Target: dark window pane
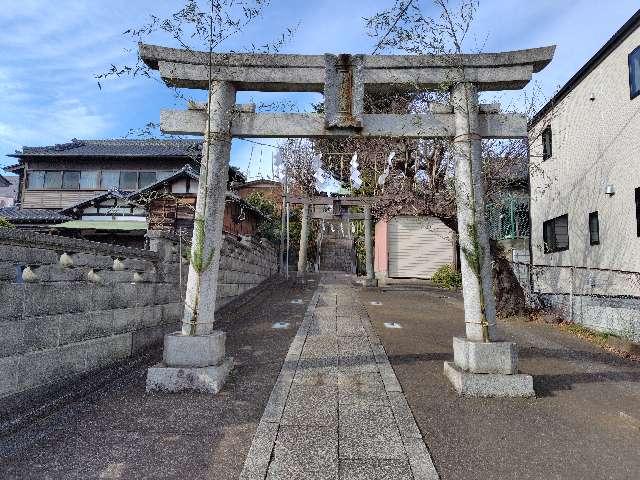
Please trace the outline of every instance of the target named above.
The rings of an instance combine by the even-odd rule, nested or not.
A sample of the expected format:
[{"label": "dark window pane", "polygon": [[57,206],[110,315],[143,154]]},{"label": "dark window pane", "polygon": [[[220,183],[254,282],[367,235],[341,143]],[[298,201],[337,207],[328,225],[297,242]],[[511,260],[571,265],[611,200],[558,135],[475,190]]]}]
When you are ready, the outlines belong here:
[{"label": "dark window pane", "polygon": [[120,175],[120,171],[102,171],[101,180],[101,185],[102,189],[108,190],[118,188],[119,186]]},{"label": "dark window pane", "polygon": [[640,46],[633,51],[629,55],[628,61],[629,65],[629,75],[630,91],[630,95],[632,99],[640,94]]},{"label": "dark window pane", "polygon": [[80,171],[63,171],[63,180],[62,189],[68,189],[75,190],[79,189],[80,177]]},{"label": "dark window pane", "polygon": [[139,175],[139,188],[143,188],[156,182],[156,172],[140,172]]},{"label": "dark window pane", "polygon": [[120,177],[120,190],[126,190],[131,191],[137,189],[137,182],[138,172],[121,172]]},{"label": "dark window pane", "polygon": [[46,171],[45,174],[44,189],[62,189],[62,171]]},{"label": "dark window pane", "polygon": [[543,233],[544,249],[545,253],[549,253],[567,250],[569,249],[568,215],[565,215],[543,222]]},{"label": "dark window pane", "polygon": [[598,212],[593,212],[589,214],[589,227],[590,241],[590,245],[599,245],[599,225]]},{"label": "dark window pane", "polygon": [[543,160],[549,159],[552,155],[552,131],[550,125],[544,129],[542,134],[543,154]]},{"label": "dark window pane", "polygon": [[45,171],[29,171],[27,179],[28,188],[33,189],[40,189],[44,187],[44,181]]},{"label": "dark window pane", "polygon": [[158,181],[170,177],[172,174],[173,176],[174,171],[158,171],[156,177]]},{"label": "dark window pane", "polygon": [[80,189],[98,189],[98,171],[82,171],[80,175]]}]

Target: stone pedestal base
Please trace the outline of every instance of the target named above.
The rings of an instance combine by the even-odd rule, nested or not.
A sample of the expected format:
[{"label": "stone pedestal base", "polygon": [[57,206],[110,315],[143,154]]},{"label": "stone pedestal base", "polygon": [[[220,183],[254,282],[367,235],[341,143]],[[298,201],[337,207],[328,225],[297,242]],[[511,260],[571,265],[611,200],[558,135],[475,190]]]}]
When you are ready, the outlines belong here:
[{"label": "stone pedestal base", "polygon": [[175,393],[189,391],[194,391],[204,393],[217,394],[222,388],[233,365],[233,359],[230,357],[226,357],[219,366],[199,367],[168,367],[164,363],[160,363],[148,369],[146,387],[146,392],[157,391],[171,393]]},{"label": "stone pedestal base", "polygon": [[517,348],[514,342],[483,342],[471,341],[465,338],[454,337],[453,341],[454,357],[454,362],[445,362],[444,369],[445,376],[449,379],[458,393],[463,396],[484,397],[531,397],[535,395],[532,376],[517,373]]},{"label": "stone pedestal base", "polygon": [[367,287],[377,287],[378,285],[378,280],[374,278],[370,279],[365,279],[364,282],[364,286]]},{"label": "stone pedestal base", "polygon": [[231,357],[225,357],[225,348],[226,334],[221,331],[215,331],[210,334],[204,335],[188,336],[178,332],[165,335],[164,341],[163,362],[148,369],[146,391],[180,392],[190,390],[206,393],[218,393],[222,387],[233,365]]},{"label": "stone pedestal base", "polygon": [[532,397],[536,395],[533,388],[533,376],[524,374],[477,374],[463,371],[452,362],[445,362],[444,367],[445,376],[450,380],[458,394],[463,396],[480,397]]},{"label": "stone pedestal base", "polygon": [[463,370],[472,373],[499,373],[508,375],[517,373],[517,348],[515,343],[511,342],[481,342],[468,340],[465,338],[453,337],[454,363]]}]

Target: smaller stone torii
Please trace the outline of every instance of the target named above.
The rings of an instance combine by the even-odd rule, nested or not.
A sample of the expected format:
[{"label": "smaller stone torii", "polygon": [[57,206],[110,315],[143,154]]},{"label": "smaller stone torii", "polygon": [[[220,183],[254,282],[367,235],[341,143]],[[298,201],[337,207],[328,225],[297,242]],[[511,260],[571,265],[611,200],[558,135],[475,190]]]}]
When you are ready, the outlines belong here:
[{"label": "smaller stone torii", "polygon": [[[366,273],[365,286],[373,286],[377,284],[374,274],[373,257],[373,240],[371,204],[375,201],[375,197],[364,196],[360,197],[328,197],[324,196],[304,197],[292,196],[285,199],[289,204],[303,204],[301,223],[301,229],[298,262],[298,275],[304,275],[306,268],[307,246],[309,231],[308,223],[310,219],[332,219],[341,214],[342,207],[358,206],[364,209],[362,213],[349,213],[345,216],[350,220],[364,220],[365,245],[366,261],[365,260]],[[332,212],[325,214],[310,214],[310,207],[317,206],[332,206]]]},{"label": "smaller stone torii", "polygon": [[[161,129],[168,133],[205,135],[205,154],[201,168],[192,254],[187,285],[182,331],[165,336],[164,363],[148,370],[147,388],[174,391],[192,389],[217,392],[221,387],[232,363],[225,356],[225,334],[213,329],[227,174],[232,138],[357,137],[452,138],[455,164],[455,182],[465,317],[466,338],[453,338],[454,362],[445,362],[445,373],[460,394],[479,396],[529,396],[534,394],[532,376],[518,374],[516,344],[498,341],[489,244],[485,218],[481,147],[482,138],[527,138],[527,120],[523,115],[501,113],[498,105],[479,105],[478,92],[521,89],[552,60],[555,46],[499,53],[442,55],[314,55],[210,53],[140,44],[139,56],[150,68],[158,70],[168,86],[209,90],[207,108],[196,107],[183,111],[161,111]],[[236,91],[324,92],[325,113],[259,113],[235,104]],[[450,104],[435,106],[426,114],[364,114],[364,92],[395,92],[440,90],[444,88],[450,91]]]}]

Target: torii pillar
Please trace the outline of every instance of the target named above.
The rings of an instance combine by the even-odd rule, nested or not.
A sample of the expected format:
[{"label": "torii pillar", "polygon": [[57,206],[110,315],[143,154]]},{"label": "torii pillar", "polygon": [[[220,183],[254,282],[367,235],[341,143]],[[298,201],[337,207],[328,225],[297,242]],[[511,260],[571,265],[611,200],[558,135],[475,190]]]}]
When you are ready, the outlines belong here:
[{"label": "torii pillar", "polygon": [[298,258],[298,276],[304,276],[307,264],[307,253],[309,230],[309,212],[310,204],[304,203],[302,209],[301,228]]},{"label": "torii pillar", "polygon": [[478,97],[476,85],[469,82],[460,82],[451,88],[451,99],[455,120],[455,135],[453,145],[455,164],[455,183],[463,294],[466,338],[453,337],[454,362],[445,362],[444,371],[458,393],[469,396],[490,397],[526,397],[535,395],[532,376],[518,373],[517,344],[498,340],[496,330],[496,314],[490,246],[486,220],[482,163]]},{"label": "torii pillar", "polygon": [[200,168],[199,186],[195,212],[191,254],[181,331],[166,335],[164,339],[163,362],[149,369],[147,377],[147,391],[156,390],[171,392],[194,390],[209,393],[219,393],[233,365],[232,357],[225,357],[226,332],[213,329],[221,248],[223,240],[222,235],[231,145],[231,123],[235,102],[236,90],[230,82],[212,82],[209,93],[208,114],[208,126],[205,132],[205,143],[203,147],[203,158]]},{"label": "torii pillar", "polygon": [[372,217],[370,205],[364,205],[364,234],[366,259],[365,263],[366,273],[365,286],[377,286],[377,281],[374,276],[373,251]]}]

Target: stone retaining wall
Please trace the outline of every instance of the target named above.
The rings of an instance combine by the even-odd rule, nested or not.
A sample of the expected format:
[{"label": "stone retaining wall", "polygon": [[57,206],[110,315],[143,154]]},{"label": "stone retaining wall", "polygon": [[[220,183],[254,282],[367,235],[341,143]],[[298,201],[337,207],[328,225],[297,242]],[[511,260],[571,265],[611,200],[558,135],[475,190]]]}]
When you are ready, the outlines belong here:
[{"label": "stone retaining wall", "polygon": [[[161,234],[149,233],[150,251],[83,240],[0,228],[0,398],[12,397],[50,384],[60,383],[87,372],[122,360],[161,341],[165,333],[178,329],[182,313],[182,302],[189,265],[180,259],[175,241]],[[256,286],[277,271],[277,260],[274,248],[269,244],[237,239],[226,236],[220,265],[219,306],[226,304],[239,295]]]}]

